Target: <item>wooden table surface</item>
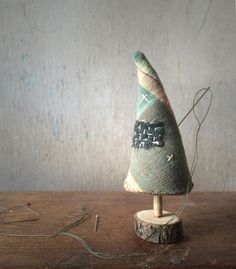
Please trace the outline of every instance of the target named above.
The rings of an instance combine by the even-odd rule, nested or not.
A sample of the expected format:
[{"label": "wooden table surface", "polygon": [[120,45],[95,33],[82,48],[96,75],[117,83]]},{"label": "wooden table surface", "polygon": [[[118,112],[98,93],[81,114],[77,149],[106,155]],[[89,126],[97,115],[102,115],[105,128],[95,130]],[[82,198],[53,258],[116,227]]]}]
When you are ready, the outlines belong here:
[{"label": "wooden table surface", "polygon": [[[152,244],[138,238],[135,234],[133,228],[133,216],[136,211],[152,208],[152,199],[151,195],[112,192],[106,193],[72,192],[32,192],[30,193],[0,193],[0,268],[126,268],[236,268],[236,193],[231,192],[211,193],[193,193],[189,195],[186,207],[182,216],[185,239],[178,244],[160,245]],[[75,239],[61,235],[49,237],[20,237],[16,235],[53,235],[68,225],[80,218],[82,208],[89,214],[86,220],[68,231],[79,236],[85,240],[93,250],[110,254],[121,254],[133,249],[127,256],[107,260],[95,257],[91,254]],[[14,209],[7,209],[21,205],[25,205],[39,213],[38,220],[14,222],[14,214],[18,212]],[[184,198],[182,196],[164,197],[164,209],[174,212]],[[98,232],[94,232],[95,215],[99,215]],[[5,235],[14,235],[11,238]],[[13,216],[12,221],[9,214]]]}]

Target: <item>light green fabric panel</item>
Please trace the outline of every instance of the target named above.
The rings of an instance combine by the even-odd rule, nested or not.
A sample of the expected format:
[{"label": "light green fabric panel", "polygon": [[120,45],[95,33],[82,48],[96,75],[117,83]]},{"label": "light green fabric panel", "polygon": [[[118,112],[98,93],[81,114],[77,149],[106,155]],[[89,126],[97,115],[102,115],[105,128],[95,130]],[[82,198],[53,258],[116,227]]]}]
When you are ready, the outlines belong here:
[{"label": "light green fabric panel", "polygon": [[138,93],[137,108],[137,119],[139,119],[142,114],[154,104],[157,102],[157,98],[149,92],[146,89],[139,85]]}]

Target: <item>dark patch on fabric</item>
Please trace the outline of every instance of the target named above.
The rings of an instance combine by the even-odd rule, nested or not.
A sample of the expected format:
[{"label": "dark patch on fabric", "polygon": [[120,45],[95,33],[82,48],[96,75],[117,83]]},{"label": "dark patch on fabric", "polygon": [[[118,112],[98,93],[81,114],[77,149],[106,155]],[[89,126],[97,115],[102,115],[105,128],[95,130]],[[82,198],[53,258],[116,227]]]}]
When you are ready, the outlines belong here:
[{"label": "dark patch on fabric", "polygon": [[137,148],[142,148],[147,150],[153,147],[160,147],[164,146],[164,123],[162,122],[153,123],[142,121],[136,121],[134,128],[133,142],[132,147]]}]

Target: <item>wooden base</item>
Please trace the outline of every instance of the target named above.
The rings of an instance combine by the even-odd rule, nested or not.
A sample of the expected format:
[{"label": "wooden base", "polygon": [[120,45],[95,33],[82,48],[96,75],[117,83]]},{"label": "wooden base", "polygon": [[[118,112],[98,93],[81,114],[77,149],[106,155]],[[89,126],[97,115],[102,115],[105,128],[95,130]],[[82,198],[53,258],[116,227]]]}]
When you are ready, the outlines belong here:
[{"label": "wooden base", "polygon": [[137,212],[134,216],[134,229],[136,234],[141,238],[147,241],[155,243],[172,243],[177,242],[181,240],[183,236],[182,223],[181,219],[172,213],[166,212],[168,211],[163,211],[162,217],[154,217],[154,210],[144,210]]}]

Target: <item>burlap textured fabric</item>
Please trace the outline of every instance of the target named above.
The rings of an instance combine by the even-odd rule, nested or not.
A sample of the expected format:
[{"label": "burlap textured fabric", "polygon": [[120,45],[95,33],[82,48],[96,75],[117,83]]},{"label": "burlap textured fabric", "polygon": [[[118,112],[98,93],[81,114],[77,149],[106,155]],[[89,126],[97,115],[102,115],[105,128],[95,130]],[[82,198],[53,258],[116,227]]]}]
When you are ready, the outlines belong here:
[{"label": "burlap textured fabric", "polygon": [[191,180],[181,137],[174,115],[162,84],[156,72],[150,64],[143,53],[138,51],[134,54],[133,58],[138,70],[138,78],[139,82],[137,106],[137,123],[144,123],[143,125],[151,126],[159,123],[163,124],[164,128],[163,143],[151,139],[153,147],[147,147],[143,146],[149,138],[150,126],[148,130],[141,131],[145,133],[139,140],[137,137],[137,132],[135,131],[133,148],[132,153],[129,171],[124,183],[124,187],[127,191],[140,192],[163,195],[183,194],[192,190],[193,184]]}]

